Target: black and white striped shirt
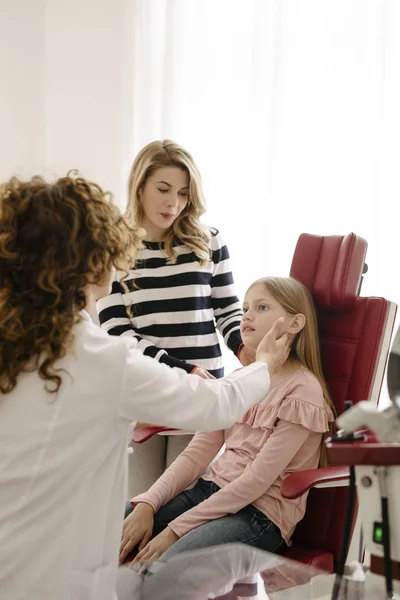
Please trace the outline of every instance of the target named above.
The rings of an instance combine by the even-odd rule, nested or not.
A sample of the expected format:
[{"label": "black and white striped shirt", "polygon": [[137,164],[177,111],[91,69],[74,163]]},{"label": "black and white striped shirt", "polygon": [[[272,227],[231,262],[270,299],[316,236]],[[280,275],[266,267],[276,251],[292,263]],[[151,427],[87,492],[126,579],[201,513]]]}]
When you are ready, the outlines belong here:
[{"label": "black and white striped shirt", "polygon": [[[217,230],[210,228],[210,260],[206,265],[200,266],[195,254],[179,242],[174,248],[177,255],[176,264],[167,264],[167,259],[159,242],[145,242],[144,248],[138,253],[137,262],[124,281],[130,291],[126,294],[119,281],[115,281],[110,295],[98,301],[97,308],[101,325],[109,334],[135,336],[139,342],[138,348],[144,353],[172,367],[179,367],[191,372],[197,365],[217,377],[223,376],[222,356],[216,329],[220,332],[227,346],[237,355],[242,342],[240,333],[241,307],[235,291],[228,250]],[[132,304],[132,319],[128,316],[126,308]]]}]

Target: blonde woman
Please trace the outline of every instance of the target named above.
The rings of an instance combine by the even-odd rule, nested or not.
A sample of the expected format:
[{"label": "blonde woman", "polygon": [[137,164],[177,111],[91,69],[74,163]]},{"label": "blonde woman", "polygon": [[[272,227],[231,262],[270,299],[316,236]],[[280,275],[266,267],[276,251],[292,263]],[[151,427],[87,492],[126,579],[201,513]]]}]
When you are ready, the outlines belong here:
[{"label": "blonde woman", "polygon": [[[245,366],[254,361],[254,352],[243,346],[240,330],[241,306],[235,291],[228,250],[218,230],[201,225],[200,218],[206,210],[199,171],[189,152],[171,140],[152,142],[142,149],[134,161],[129,178],[127,220],[133,226],[142,226],[146,231],[144,246],[137,256],[136,264],[125,279],[126,290],[116,278],[111,295],[99,301],[97,307],[101,325],[111,335],[132,336],[138,340],[138,346],[144,353],[171,367],[176,367],[205,378],[220,378],[224,374],[221,349],[217,335],[217,329],[226,344]],[[136,485],[143,481],[143,492],[160,475],[163,470],[190,441],[190,436],[168,438],[166,459],[164,438],[155,438],[136,451]]]}]

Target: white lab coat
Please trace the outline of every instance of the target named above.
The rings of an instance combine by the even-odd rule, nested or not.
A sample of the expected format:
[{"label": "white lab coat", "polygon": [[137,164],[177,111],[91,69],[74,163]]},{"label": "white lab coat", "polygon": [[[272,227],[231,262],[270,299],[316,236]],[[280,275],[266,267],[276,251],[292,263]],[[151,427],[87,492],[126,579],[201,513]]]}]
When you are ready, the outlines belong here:
[{"label": "white lab coat", "polygon": [[75,327],[75,351],[61,360],[63,382],[58,395],[49,395],[36,372],[20,374],[17,386],[10,394],[0,395],[0,599],[8,600],[113,600],[126,489],[127,446],[133,422],[140,421],[191,429],[213,430],[229,427],[247,410],[266,395],[269,387],[268,368],[259,362],[217,381],[204,380],[178,369],[171,369],[143,355],[135,347],[136,342],[131,338],[109,336],[84,313],[84,320]]}]

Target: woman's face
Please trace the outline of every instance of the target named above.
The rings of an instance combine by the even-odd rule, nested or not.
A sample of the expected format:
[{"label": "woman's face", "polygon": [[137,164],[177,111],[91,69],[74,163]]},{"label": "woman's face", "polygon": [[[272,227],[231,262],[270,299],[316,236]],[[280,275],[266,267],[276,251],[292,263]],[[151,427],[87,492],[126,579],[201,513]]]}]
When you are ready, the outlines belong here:
[{"label": "woman's face", "polygon": [[138,192],[143,209],[144,217],[140,224],[147,232],[146,241],[160,241],[163,235],[172,225],[187,205],[189,198],[189,174],[183,169],[173,166],[169,166],[160,168],[151,173],[142,189]]}]

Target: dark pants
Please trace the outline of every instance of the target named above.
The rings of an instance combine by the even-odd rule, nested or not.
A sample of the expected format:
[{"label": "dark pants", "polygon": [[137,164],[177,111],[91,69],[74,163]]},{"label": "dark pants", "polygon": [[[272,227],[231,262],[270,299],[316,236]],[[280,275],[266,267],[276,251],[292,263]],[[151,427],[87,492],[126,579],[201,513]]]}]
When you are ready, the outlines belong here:
[{"label": "dark pants", "polygon": [[[235,514],[229,514],[220,518],[212,520],[192,530],[181,538],[163,554],[162,560],[167,560],[179,553],[186,551],[209,547],[221,544],[235,543],[242,543],[273,553],[280,553],[285,549],[286,545],[277,526],[266,516],[252,505],[248,505]],[[182,514],[201,503],[220,489],[214,482],[199,479],[194,487],[181,493],[162,507],[154,516],[153,538],[166,528],[169,523]],[[134,510],[128,503],[125,516]]]}]

